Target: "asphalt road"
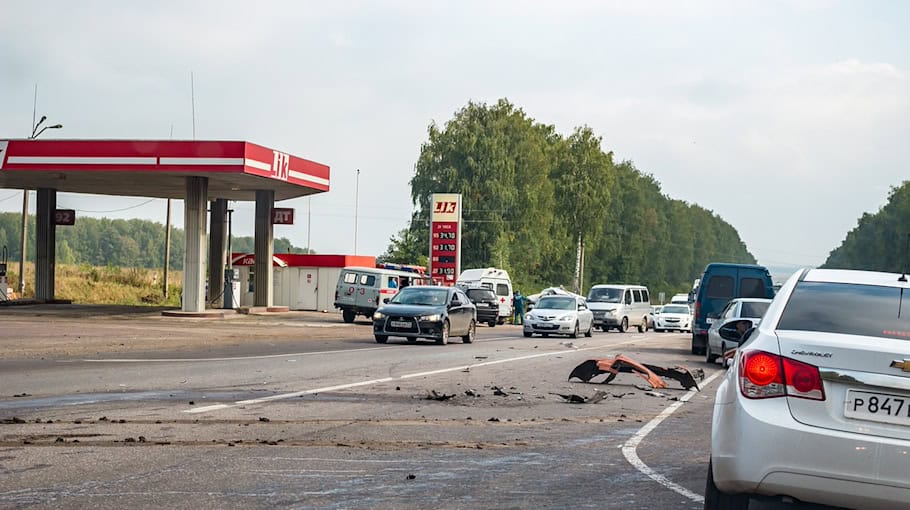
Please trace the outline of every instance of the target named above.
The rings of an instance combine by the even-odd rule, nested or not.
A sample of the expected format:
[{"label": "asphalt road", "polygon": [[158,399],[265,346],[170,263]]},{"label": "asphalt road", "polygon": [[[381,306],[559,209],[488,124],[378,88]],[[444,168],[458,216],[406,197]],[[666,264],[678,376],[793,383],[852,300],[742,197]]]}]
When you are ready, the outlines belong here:
[{"label": "asphalt road", "polygon": [[[393,338],[385,346],[373,342],[369,323],[342,325],[333,317],[282,315],[215,321],[195,321],[126,314],[114,320],[86,314],[34,315],[21,312],[0,317],[7,326],[0,335],[5,354],[0,361],[0,508],[352,508],[701,508],[709,452],[711,407],[721,368],[690,355],[687,334],[595,332],[593,338],[522,338],[519,326],[479,327],[476,343],[439,345]],[[687,391],[671,380],[669,388],[652,392],[639,377],[623,373],[608,385],[566,381],[571,369],[585,360],[623,353],[645,363],[703,369],[707,378],[701,392]],[[598,403],[572,404],[561,395],[593,396],[599,390],[608,394]]]}]

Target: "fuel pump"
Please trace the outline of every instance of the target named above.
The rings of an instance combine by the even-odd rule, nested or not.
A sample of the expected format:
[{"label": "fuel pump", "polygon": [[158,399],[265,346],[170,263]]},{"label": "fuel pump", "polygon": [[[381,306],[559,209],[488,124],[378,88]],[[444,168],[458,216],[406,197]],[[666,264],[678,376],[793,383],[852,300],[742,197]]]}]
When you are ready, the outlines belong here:
[{"label": "fuel pump", "polygon": [[[7,301],[8,299],[7,265],[8,259],[8,254],[7,247],[4,245],[0,251],[0,301]],[[20,279],[23,277],[20,274]]]}]

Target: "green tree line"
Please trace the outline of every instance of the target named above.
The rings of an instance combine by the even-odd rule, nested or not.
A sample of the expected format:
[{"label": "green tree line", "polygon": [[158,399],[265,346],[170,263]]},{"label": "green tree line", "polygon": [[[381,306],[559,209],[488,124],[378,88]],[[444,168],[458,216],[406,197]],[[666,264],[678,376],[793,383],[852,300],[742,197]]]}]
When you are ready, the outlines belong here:
[{"label": "green tree line", "polygon": [[431,122],[410,182],[412,201],[415,207],[408,227],[394,235],[382,260],[409,261],[426,264],[428,254],[430,197],[432,193],[461,193],[463,203],[462,268],[495,266],[507,269],[515,282],[528,293],[554,284],[569,287],[575,278],[578,251],[584,251],[582,291],[597,283],[642,283],[654,292],[686,292],[709,262],[756,263],[735,229],[718,215],[699,206],[665,196],[654,177],[639,171],[631,161],[614,162],[613,153],[605,150],[600,139],[588,126],[578,127],[568,136],[559,135],[553,126],[539,123],[503,98],[492,105],[470,102],[441,127]]},{"label": "green tree line", "polygon": [[831,251],[822,268],[854,269],[893,272],[910,272],[910,248],[908,238],[910,234],[910,181],[904,181],[901,186],[891,187],[887,203],[875,214],[865,213],[858,219],[856,227],[849,231],[840,246]]},{"label": "green tree line", "polygon": [[[139,219],[126,220],[78,216],[74,226],[57,226],[56,231],[56,262],[64,264],[84,264],[99,266],[160,268],[164,265],[165,224]],[[0,251],[6,246],[11,270],[20,259],[21,215],[17,213],[0,213]],[[170,269],[182,270],[185,248],[185,238],[182,228],[171,227]],[[34,215],[28,217],[27,261],[35,261],[36,232]],[[232,252],[253,252],[254,238],[250,236],[233,236],[232,241]],[[274,239],[273,249],[277,253],[305,253],[307,249],[294,246],[287,238]]]}]

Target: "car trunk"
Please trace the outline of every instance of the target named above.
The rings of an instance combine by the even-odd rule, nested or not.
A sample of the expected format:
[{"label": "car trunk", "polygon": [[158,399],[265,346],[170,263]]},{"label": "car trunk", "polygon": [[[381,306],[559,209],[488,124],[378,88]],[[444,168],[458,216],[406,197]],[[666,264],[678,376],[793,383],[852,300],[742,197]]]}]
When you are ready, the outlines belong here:
[{"label": "car trunk", "polygon": [[777,330],[781,355],[818,367],[823,383],[825,397],[823,401],[788,396],[789,409],[794,419],[806,425],[856,433],[906,440],[910,440],[910,339],[891,338],[786,330]]}]

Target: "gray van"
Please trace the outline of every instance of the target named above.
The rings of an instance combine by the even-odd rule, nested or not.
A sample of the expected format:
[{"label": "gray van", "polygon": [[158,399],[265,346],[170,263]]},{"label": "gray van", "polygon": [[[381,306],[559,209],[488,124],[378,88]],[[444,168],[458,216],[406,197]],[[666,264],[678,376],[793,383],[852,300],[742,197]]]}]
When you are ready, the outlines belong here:
[{"label": "gray van", "polygon": [[594,327],[607,331],[614,328],[624,333],[631,326],[636,326],[639,332],[646,332],[649,326],[649,316],[651,312],[650,296],[647,287],[639,285],[625,285],[599,284],[591,287],[587,297],[588,306],[594,315]]}]

